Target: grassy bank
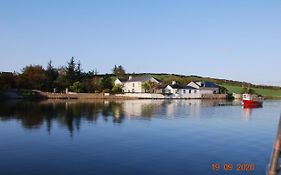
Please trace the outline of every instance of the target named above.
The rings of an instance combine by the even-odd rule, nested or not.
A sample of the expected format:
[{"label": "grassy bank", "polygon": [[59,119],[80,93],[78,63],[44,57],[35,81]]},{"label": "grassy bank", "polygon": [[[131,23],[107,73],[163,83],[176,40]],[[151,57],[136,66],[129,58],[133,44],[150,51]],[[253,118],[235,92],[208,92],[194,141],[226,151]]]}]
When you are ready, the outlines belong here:
[{"label": "grassy bank", "polygon": [[231,80],[219,79],[207,77],[193,76],[189,76],[170,74],[150,74],[153,76],[167,83],[172,81],[176,81],[180,83],[185,84],[191,81],[208,81],[213,82],[221,86],[226,88],[229,92],[230,93],[241,93],[243,89],[243,87],[249,87],[254,90],[255,90],[255,92],[267,98],[277,99],[281,99],[281,87],[275,86],[271,86],[257,85],[245,82],[235,81]]},{"label": "grassy bank", "polygon": [[[255,92],[267,98],[281,98],[281,89],[269,89],[265,88],[251,87],[251,89],[255,90]],[[242,86],[229,85],[229,84],[222,83],[224,84],[219,84],[222,86],[226,88],[227,88],[230,93],[242,93],[240,92],[244,89],[243,88]]]}]

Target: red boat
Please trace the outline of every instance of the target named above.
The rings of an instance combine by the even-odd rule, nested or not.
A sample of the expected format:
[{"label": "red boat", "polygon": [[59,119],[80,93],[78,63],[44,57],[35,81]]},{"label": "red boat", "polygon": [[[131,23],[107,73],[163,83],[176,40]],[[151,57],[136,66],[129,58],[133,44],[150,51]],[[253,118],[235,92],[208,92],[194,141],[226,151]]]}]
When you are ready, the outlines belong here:
[{"label": "red boat", "polygon": [[243,104],[244,108],[253,108],[262,107],[263,103],[263,97],[260,97],[256,95],[252,94],[243,94],[242,99],[243,97],[242,102],[242,106]]}]

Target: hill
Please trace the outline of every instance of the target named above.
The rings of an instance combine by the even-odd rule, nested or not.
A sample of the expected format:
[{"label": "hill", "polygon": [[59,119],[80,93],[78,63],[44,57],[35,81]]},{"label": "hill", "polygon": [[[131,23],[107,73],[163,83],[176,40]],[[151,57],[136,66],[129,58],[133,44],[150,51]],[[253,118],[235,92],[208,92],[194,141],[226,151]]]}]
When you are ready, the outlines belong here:
[{"label": "hill", "polygon": [[189,76],[183,75],[174,74],[158,73],[139,73],[137,74],[131,74],[129,75],[137,76],[146,75],[150,75],[162,81],[167,84],[171,83],[172,81],[176,81],[181,84],[186,84],[190,82],[191,81],[207,81],[215,83],[227,89],[229,93],[241,93],[244,87],[254,89],[257,93],[265,97],[270,98],[281,98],[281,86],[258,85],[246,82],[223,79],[220,79],[208,77],[203,77],[195,75],[187,75]]}]

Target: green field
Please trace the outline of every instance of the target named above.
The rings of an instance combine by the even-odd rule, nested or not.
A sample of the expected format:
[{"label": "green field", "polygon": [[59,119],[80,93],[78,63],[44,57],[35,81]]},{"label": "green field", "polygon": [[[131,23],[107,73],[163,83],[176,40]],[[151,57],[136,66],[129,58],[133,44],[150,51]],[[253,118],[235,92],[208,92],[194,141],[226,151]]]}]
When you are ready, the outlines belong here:
[{"label": "green field", "polygon": [[225,87],[228,91],[230,93],[236,93],[240,94],[242,91],[244,86],[245,87],[249,87],[254,90],[257,94],[261,95],[267,98],[281,98],[281,87],[277,86],[269,86],[255,85],[250,83],[238,81],[222,79],[218,79],[209,77],[204,77],[193,75],[188,76],[184,75],[170,74],[166,74],[144,73],[141,73],[137,74],[132,74],[132,76],[150,75],[160,80],[165,84],[169,84],[173,81],[175,81],[178,83],[183,85],[188,83],[191,81],[209,81],[215,83],[220,86]]},{"label": "green field", "polygon": [[[212,78],[208,77],[190,76],[169,75],[168,75],[152,75],[155,77],[165,82],[169,82],[173,80],[180,82],[183,84],[187,83],[191,81],[208,81],[213,82],[221,86],[225,87],[228,91],[230,93],[241,93],[243,89],[243,82],[235,81],[228,81],[217,79]],[[260,86],[254,87],[250,86],[250,88],[254,90],[258,94],[268,98],[281,98],[281,88],[275,87],[274,88],[268,87],[264,87]],[[238,85],[233,85],[233,83],[235,83]]]},{"label": "green field", "polygon": [[[274,98],[277,97],[281,97],[281,89],[274,89],[258,88],[252,88],[250,89],[254,89],[256,93],[260,94],[261,95],[266,97],[270,97]],[[241,92],[243,88],[244,87],[238,86],[236,86],[223,83],[224,84],[219,84],[222,86],[226,88],[227,88],[230,93],[241,93]]]}]

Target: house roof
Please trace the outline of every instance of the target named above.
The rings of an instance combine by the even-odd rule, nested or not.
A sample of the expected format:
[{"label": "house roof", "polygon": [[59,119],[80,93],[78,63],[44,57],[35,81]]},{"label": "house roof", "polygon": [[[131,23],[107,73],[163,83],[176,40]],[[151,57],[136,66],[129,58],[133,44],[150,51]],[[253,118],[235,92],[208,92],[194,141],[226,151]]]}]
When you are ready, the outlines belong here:
[{"label": "house roof", "polygon": [[125,82],[129,79],[127,78],[117,78],[116,81],[117,79],[121,82]]},{"label": "house roof", "polygon": [[171,84],[173,85],[168,85],[174,89],[197,89],[195,88],[190,86],[184,85],[186,86],[175,84]]},{"label": "house roof", "polygon": [[168,85],[162,84],[157,84],[155,87],[155,89],[165,89],[167,86]]},{"label": "house roof", "polygon": [[13,72],[4,72],[0,71],[0,74],[13,74]]},{"label": "house roof", "polygon": [[215,83],[209,82],[202,82],[200,87],[213,88],[217,88],[218,87]]},{"label": "house roof", "polygon": [[126,81],[129,82],[140,82],[138,81],[145,82],[151,80],[151,78],[153,78],[159,82],[161,80],[158,80],[155,78],[151,76],[136,76],[138,77],[133,77],[129,80]]},{"label": "house roof", "polygon": [[11,72],[2,72],[1,70],[0,74],[5,75],[13,75],[13,73]]}]

